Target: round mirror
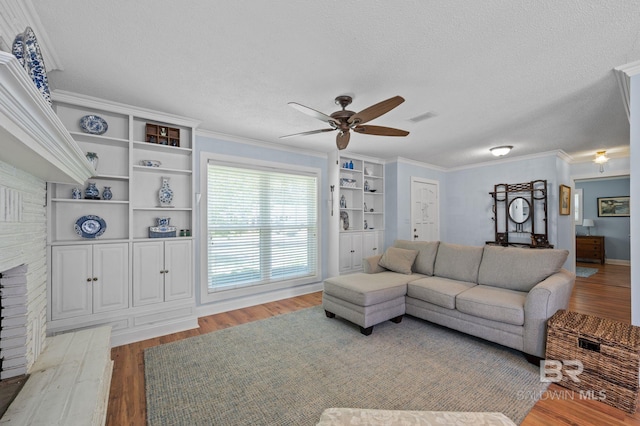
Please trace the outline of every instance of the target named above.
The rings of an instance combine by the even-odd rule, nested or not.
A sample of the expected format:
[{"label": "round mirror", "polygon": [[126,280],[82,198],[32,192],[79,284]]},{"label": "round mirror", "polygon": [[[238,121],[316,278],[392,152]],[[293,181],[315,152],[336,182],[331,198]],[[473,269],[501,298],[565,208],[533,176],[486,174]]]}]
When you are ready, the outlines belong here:
[{"label": "round mirror", "polygon": [[509,216],[512,221],[518,224],[521,224],[528,220],[530,213],[530,204],[528,200],[522,197],[517,197],[510,202],[509,207]]}]

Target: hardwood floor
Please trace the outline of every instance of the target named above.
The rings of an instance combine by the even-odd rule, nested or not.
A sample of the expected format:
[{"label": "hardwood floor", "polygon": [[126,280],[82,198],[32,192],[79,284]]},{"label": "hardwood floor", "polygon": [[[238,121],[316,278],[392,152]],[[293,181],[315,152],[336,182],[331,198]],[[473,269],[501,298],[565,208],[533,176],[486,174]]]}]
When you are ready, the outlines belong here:
[{"label": "hardwood floor", "polygon": [[[143,352],[146,348],[229,327],[321,304],[321,292],[200,318],[199,322],[200,328],[118,347],[112,348],[112,357],[114,365],[107,417],[107,426],[146,425],[146,408],[144,382],[144,367]],[[596,267],[600,270],[590,278],[577,278],[569,309],[586,314],[601,316],[630,323],[630,271],[628,266],[583,264],[578,266]],[[561,395],[564,388],[552,384],[525,419],[523,425],[640,425],[640,412],[630,415],[599,402],[578,399],[558,399],[556,395]]]}]

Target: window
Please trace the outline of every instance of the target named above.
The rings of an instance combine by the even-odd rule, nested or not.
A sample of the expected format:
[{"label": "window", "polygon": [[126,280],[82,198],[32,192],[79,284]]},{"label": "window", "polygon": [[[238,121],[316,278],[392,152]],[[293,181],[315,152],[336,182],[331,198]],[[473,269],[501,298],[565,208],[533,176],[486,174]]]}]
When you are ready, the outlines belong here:
[{"label": "window", "polygon": [[211,293],[257,286],[271,285],[278,288],[317,281],[319,276],[318,195],[318,173],[219,163],[210,160],[207,165],[207,291]]}]

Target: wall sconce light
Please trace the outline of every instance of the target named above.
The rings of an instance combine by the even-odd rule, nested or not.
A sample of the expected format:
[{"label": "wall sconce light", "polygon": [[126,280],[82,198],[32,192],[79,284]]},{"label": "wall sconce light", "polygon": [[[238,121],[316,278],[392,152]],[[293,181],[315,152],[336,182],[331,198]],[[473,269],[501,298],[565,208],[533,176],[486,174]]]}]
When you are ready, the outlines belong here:
[{"label": "wall sconce light", "polygon": [[493,155],[497,157],[501,157],[506,155],[510,152],[513,147],[514,146],[510,146],[506,145],[508,146],[500,146],[491,148],[490,151]]},{"label": "wall sconce light", "polygon": [[606,151],[598,151],[595,156],[594,160],[594,164],[595,163],[599,165],[599,172],[602,173],[604,172],[604,164],[608,162],[610,160],[609,159],[606,155]]}]

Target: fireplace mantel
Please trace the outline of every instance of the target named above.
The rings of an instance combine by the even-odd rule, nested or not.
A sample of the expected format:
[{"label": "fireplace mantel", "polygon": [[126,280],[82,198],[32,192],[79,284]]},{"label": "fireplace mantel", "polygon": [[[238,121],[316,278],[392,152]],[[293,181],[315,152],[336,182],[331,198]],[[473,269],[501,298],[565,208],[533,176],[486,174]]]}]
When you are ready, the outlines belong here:
[{"label": "fireplace mantel", "polygon": [[50,106],[45,100],[17,59],[11,54],[0,50],[0,147],[0,160],[48,182],[75,183],[82,183],[95,173],[84,154]]}]

